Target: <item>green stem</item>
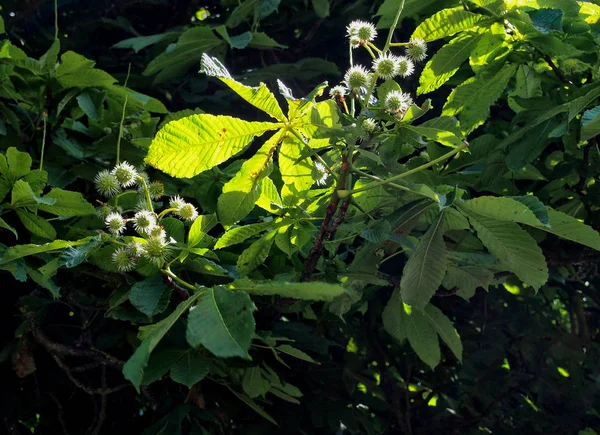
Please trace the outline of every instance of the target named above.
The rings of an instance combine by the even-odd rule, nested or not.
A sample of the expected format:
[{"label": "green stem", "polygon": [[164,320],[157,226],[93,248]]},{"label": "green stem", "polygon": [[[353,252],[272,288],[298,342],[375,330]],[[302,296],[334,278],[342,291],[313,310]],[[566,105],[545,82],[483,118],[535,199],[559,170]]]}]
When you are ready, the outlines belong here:
[{"label": "green stem", "polygon": [[376,83],[379,77],[379,73],[375,72],[372,77],[372,80],[366,95],[365,96],[365,100],[363,104],[365,108],[368,108],[370,97],[373,92],[376,85]]},{"label": "green stem", "polygon": [[119,206],[118,205],[118,201],[122,196],[134,193],[136,194],[138,193],[137,190],[127,190],[125,191],[120,193],[116,195],[109,199],[109,204],[110,204],[115,207]]},{"label": "green stem", "polygon": [[418,167],[408,171],[389,178],[388,179],[366,185],[358,189],[352,190],[347,193],[352,194],[368,190],[388,184],[414,174],[420,172],[455,155],[470,145],[465,141],[465,142],[451,151],[438,158]]},{"label": "green stem", "polygon": [[345,241],[354,239],[358,236],[357,234],[353,234],[353,235],[345,237],[340,239],[336,239],[323,242],[326,244],[331,244]]},{"label": "green stem", "polygon": [[399,8],[397,12],[392,25],[390,28],[386,43],[383,50],[384,53],[388,51],[392,42],[393,33],[398,25],[399,19],[404,8],[405,2],[405,0],[402,0]]},{"label": "green stem", "polygon": [[58,34],[59,36],[58,17],[58,0],[55,0],[54,3],[54,15],[55,33],[54,40],[58,40],[59,39]]},{"label": "green stem", "polygon": [[[126,93],[123,107],[121,120],[119,126],[119,131],[117,143],[116,160],[116,164],[120,164],[120,153],[121,143],[123,132],[123,127],[126,110],[128,100],[128,96]],[[130,75],[131,68],[131,64],[128,65],[128,71],[124,85],[124,87],[127,87],[128,82]]]},{"label": "green stem", "polygon": [[398,251],[383,259],[379,264],[380,266],[387,261],[397,256],[398,255],[402,254],[404,251],[404,249],[402,249]]},{"label": "green stem", "polygon": [[170,277],[179,284],[195,292],[195,291],[199,290],[196,287],[183,280],[180,278],[175,274],[168,267],[165,269],[161,269],[161,272],[166,275]]},{"label": "green stem", "polygon": [[377,58],[376,57],[374,53],[368,45],[364,45],[365,49],[366,49],[373,59]]},{"label": "green stem", "polygon": [[136,190],[127,190],[125,191],[120,193],[115,196],[115,198],[119,198],[126,195],[131,194],[136,194],[139,192]]},{"label": "green stem", "polygon": [[[337,181],[337,176],[333,170],[321,156],[312,149],[310,147],[309,150],[310,150],[312,155],[324,166],[332,177]],[[307,146],[306,142],[304,140],[300,134],[294,129],[293,128],[289,128],[288,130],[305,145]]]},{"label": "green stem", "polygon": [[121,120],[119,126],[119,130],[117,143],[116,158],[116,164],[120,164],[120,154],[121,142],[123,134],[123,125],[125,116],[126,108],[128,97],[126,94],[123,108]]},{"label": "green stem", "polygon": [[392,43],[391,42],[390,47],[404,47],[409,46],[409,43]]},{"label": "green stem", "polygon": [[153,206],[148,187],[146,182],[144,178],[138,175],[137,179],[142,183],[147,203],[148,203],[149,209],[149,210],[153,210]]},{"label": "green stem", "polygon": [[43,132],[42,145],[41,149],[40,164],[40,171],[44,170],[43,169],[44,156],[46,140],[47,128],[47,115],[48,114],[44,113],[42,115],[44,127]]},{"label": "green stem", "polygon": [[106,240],[110,243],[116,244],[116,245],[125,247],[128,245],[124,243],[111,238]]},{"label": "green stem", "polygon": [[[379,182],[384,180],[376,176],[367,173],[357,169],[353,168],[352,171],[360,175],[371,179]],[[404,191],[413,192],[410,188],[394,183],[389,183],[390,186],[397,188]]]},{"label": "green stem", "polygon": [[166,214],[177,211],[177,209],[175,208],[169,208],[162,211],[162,212],[158,214],[158,219],[161,220],[161,218],[165,216]]},{"label": "green stem", "polygon": [[378,48],[371,42],[367,42],[367,45],[377,52],[377,53],[381,53],[382,51]]}]

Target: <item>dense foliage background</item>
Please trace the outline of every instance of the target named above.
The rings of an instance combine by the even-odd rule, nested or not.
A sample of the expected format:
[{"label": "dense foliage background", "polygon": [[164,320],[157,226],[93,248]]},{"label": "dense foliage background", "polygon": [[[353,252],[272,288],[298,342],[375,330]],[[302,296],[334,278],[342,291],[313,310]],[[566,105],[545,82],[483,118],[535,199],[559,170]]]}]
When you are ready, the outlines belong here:
[{"label": "dense foliage background", "polygon": [[[599,208],[600,57],[600,2],[495,0],[444,1],[226,0],[211,3],[192,0],[4,0],[0,14],[0,188],[0,277],[2,284],[0,433],[43,433],[358,433],[600,433],[600,341]],[[383,42],[401,3],[405,5],[393,42],[408,41],[415,32],[428,42],[428,59],[399,84],[418,102],[412,113],[422,116],[411,129],[383,111],[371,113],[384,131],[376,140],[339,109],[339,122],[304,131],[312,140],[358,137],[355,169],[382,180],[428,164],[466,140],[471,153],[461,152],[423,170],[396,189],[388,185],[354,196],[308,280],[343,286],[347,292],[337,298],[264,295],[231,302],[237,313],[253,311],[256,329],[248,359],[227,356],[204,338],[193,350],[184,318],[177,320],[136,376],[123,367],[143,340],[157,331],[152,327],[190,300],[184,289],[151,267],[119,274],[110,260],[114,247],[101,245],[102,220],[94,210],[105,200],[93,190],[95,175],[114,166],[119,142],[122,158],[140,168],[152,148],[160,145],[154,136],[167,122],[200,113],[223,114],[249,121],[269,120],[210,74],[198,74],[203,52],[219,58],[238,82],[255,87],[262,81],[275,93],[279,79],[298,97],[307,95],[320,83],[339,84],[350,62],[345,26],[354,19],[376,22]],[[162,181],[167,196],[180,194],[217,222],[203,219],[201,249],[212,247],[233,225],[264,225],[210,257],[208,250],[177,271],[191,283],[219,289],[242,276],[279,283],[306,279],[305,266],[334,188],[314,185],[305,198],[269,212],[261,205],[234,219],[218,207],[222,188],[263,144],[259,139],[236,157],[190,178],[174,178],[155,161],[146,169],[151,180]],[[432,293],[414,303],[432,316],[441,310],[440,330],[421,324],[408,328],[399,292],[408,254],[436,236],[432,228],[443,219],[448,231],[438,236],[445,252],[424,262],[424,280],[440,278]],[[269,224],[283,218],[294,219],[264,256],[246,250],[275,230]],[[342,172],[336,140],[318,153],[325,162]],[[278,189],[287,178],[279,156],[271,176]],[[164,227],[184,245],[184,227],[172,220]],[[79,241],[35,252],[30,247],[56,240]],[[370,66],[367,51],[353,50],[354,60]],[[245,253],[261,260],[251,268],[237,260]],[[503,239],[495,223],[501,221],[513,239]],[[521,203],[523,217],[506,216]],[[27,244],[28,254],[13,248]]]}]

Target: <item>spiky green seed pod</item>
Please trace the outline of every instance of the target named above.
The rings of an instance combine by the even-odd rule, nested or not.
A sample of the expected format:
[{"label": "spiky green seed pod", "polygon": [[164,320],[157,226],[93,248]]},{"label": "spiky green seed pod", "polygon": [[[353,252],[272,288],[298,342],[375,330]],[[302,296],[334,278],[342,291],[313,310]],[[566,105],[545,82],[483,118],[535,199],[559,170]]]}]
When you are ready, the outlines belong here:
[{"label": "spiky green seed pod", "polygon": [[120,272],[126,272],[130,271],[134,269],[136,265],[136,261],[130,254],[126,248],[119,247],[113,252],[112,256],[112,260],[115,264],[117,268]]},{"label": "spiky green seed pod", "polygon": [[115,175],[111,174],[108,170],[104,170],[99,172],[96,176],[94,180],[95,186],[98,193],[108,198],[113,196],[121,191],[121,186]]},{"label": "spiky green seed pod", "polygon": [[138,174],[136,170],[133,166],[126,162],[122,162],[113,169],[112,173],[117,179],[121,186],[125,188],[132,186],[136,183],[137,178]]},{"label": "spiky green seed pod", "polygon": [[121,235],[125,228],[125,222],[122,216],[118,213],[113,212],[106,217],[105,222],[107,228],[109,232],[116,235]]},{"label": "spiky green seed pod", "polygon": [[198,213],[196,209],[192,204],[186,203],[187,204],[183,205],[177,213],[182,219],[189,221],[193,221],[198,217]]},{"label": "spiky green seed pod", "polygon": [[167,260],[170,254],[171,250],[167,242],[161,237],[149,237],[145,246],[145,251],[144,256],[150,261],[159,267],[161,267]]}]

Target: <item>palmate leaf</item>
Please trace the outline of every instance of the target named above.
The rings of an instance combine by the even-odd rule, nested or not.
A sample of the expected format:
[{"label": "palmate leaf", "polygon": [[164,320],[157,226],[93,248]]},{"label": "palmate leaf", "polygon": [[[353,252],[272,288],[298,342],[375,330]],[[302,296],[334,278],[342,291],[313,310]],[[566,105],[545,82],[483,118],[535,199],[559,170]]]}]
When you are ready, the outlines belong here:
[{"label": "palmate leaf", "polygon": [[511,52],[509,45],[506,41],[507,37],[503,23],[493,23],[483,31],[476,45],[471,52],[469,56],[469,63],[474,72],[478,72],[482,68],[488,65],[499,62]]},{"label": "palmate leaf", "polygon": [[321,282],[288,282],[266,281],[254,281],[246,278],[237,280],[227,286],[233,290],[243,291],[254,294],[261,295],[277,295],[285,297],[304,300],[325,301],[331,301],[336,297],[344,294],[346,290],[340,285]]},{"label": "palmate leaf", "polygon": [[10,231],[14,234],[15,238],[18,239],[18,234],[16,230],[5,222],[1,217],[0,219],[0,228],[2,228],[6,229]]},{"label": "palmate leaf", "polygon": [[229,229],[218,240],[215,245],[214,249],[220,249],[237,244],[241,243],[249,238],[254,236],[264,231],[272,229],[276,229],[291,222],[287,219],[279,219],[269,222],[264,222],[253,224],[245,225]]},{"label": "palmate leaf", "polygon": [[517,65],[507,63],[497,72],[490,70],[483,70],[474,77],[468,80],[453,90],[444,106],[442,116],[453,116],[460,114],[459,118],[463,129],[467,134],[485,122],[489,115],[489,108],[501,95],[505,89],[509,81],[516,71]]},{"label": "palmate leaf", "polygon": [[548,281],[548,270],[545,259],[541,249],[531,235],[521,228],[514,222],[498,220],[469,212],[469,220],[477,232],[478,237],[491,254],[500,260],[505,267],[525,283],[537,290]]},{"label": "palmate leaf", "polygon": [[[325,100],[319,103],[315,101],[317,97],[321,96],[328,86],[328,82],[323,82],[316,86],[309,94],[302,98],[295,98],[291,89],[284,84],[280,79],[277,79],[278,86],[280,94],[285,98],[288,105],[288,116],[289,120],[303,119],[301,122],[303,127],[306,126],[310,127],[313,121],[318,125],[323,123],[318,118],[314,119],[311,119],[312,115],[309,111],[310,108],[322,103],[325,104]],[[278,65],[283,66],[283,64]]]},{"label": "palmate leaf", "polygon": [[127,379],[138,389],[144,378],[144,371],[147,365],[150,354],[183,313],[189,309],[204,293],[199,292],[178,305],[176,309],[166,318],[155,324],[140,328],[140,332],[139,337],[142,341],[134,353],[125,364],[123,368],[123,376]]},{"label": "palmate leaf", "polygon": [[580,140],[587,140],[600,134],[600,105],[593,108],[584,112],[581,122],[582,126],[581,131],[581,135]]},{"label": "palmate leaf", "polygon": [[240,276],[245,276],[263,264],[268,256],[277,233],[276,231],[270,231],[255,242],[242,252],[238,258],[236,266]]},{"label": "palmate leaf", "polygon": [[225,41],[217,37],[209,27],[192,27],[184,32],[179,38],[175,46],[168,49],[150,62],[143,73],[146,76],[157,74],[154,83],[160,83],[183,74],[193,65],[197,65],[203,54],[208,52],[214,54],[224,53],[227,45]]},{"label": "palmate leaf", "polygon": [[272,92],[268,89],[264,83],[260,83],[259,87],[252,87],[246,86],[234,80],[228,71],[219,60],[204,53],[202,56],[201,72],[209,76],[218,78],[240,96],[249,103],[268,114],[279,121],[284,122],[286,118],[275,97]]},{"label": "palmate leaf", "polygon": [[451,322],[438,308],[429,304],[422,310],[415,309],[401,302],[400,293],[396,290],[392,295],[382,314],[384,328],[393,338],[399,342],[407,340],[419,358],[433,369],[439,364],[441,357],[438,335],[450,349],[459,361],[462,361],[462,343],[460,337]]},{"label": "palmate leaf", "polygon": [[45,204],[43,203],[38,206],[38,209],[55,215],[68,217],[73,216],[83,216],[95,214],[96,210],[92,205],[83,198],[82,194],[78,192],[67,191],[57,188],[53,188],[48,194],[44,196],[44,199],[51,199],[55,201],[51,204]]},{"label": "palmate leaf", "polygon": [[528,207],[535,216],[543,225],[548,226],[550,225],[549,217],[548,212],[548,208],[536,197],[532,195],[527,195],[523,196],[514,196],[510,198],[523,204]]},{"label": "palmate leaf", "polygon": [[528,225],[597,250],[600,250],[600,234],[592,228],[566,214],[547,207],[535,196],[528,195],[515,197],[481,197],[463,202],[460,206],[463,210],[493,219],[516,222]]},{"label": "palmate leaf", "polygon": [[[555,106],[543,111],[531,110],[531,117],[528,118],[527,124],[523,127],[515,131],[505,138],[497,147],[498,149],[507,147],[520,139],[531,130],[543,123],[550,120],[556,116],[568,111],[570,105],[566,103],[561,105]],[[551,129],[546,128],[549,132]],[[542,137],[547,137],[547,134]]]},{"label": "palmate leaf", "polygon": [[421,360],[431,367],[432,371],[439,363],[441,358],[441,353],[436,329],[430,323],[421,311],[417,309],[410,309],[405,304],[401,310],[402,324],[406,331],[406,336],[410,345]]},{"label": "palmate leaf", "polygon": [[310,362],[319,365],[320,363],[316,361],[304,352],[287,344],[282,344],[284,345],[277,346],[275,349],[283,353],[304,361]]},{"label": "palmate leaf", "polygon": [[276,186],[273,181],[268,175],[261,180],[260,187],[260,196],[256,201],[256,205],[269,212],[275,214],[279,213],[281,211],[283,202],[280,196]]},{"label": "palmate leaf", "polygon": [[29,184],[21,179],[16,181],[12,187],[11,198],[11,205],[15,207],[35,207],[39,205],[52,205],[56,203],[56,199],[52,198],[42,198],[37,196]]},{"label": "palmate leaf", "polygon": [[242,151],[256,136],[260,136],[267,131],[279,128],[277,124],[265,122],[250,122],[227,116],[217,116],[205,114],[198,114],[168,123],[164,128],[160,130],[151,144],[145,162],[172,176],[180,178],[190,178],[223,162]]},{"label": "palmate leaf", "polygon": [[249,48],[263,49],[284,48],[288,48],[287,46],[280,44],[275,40],[267,35],[266,33],[262,32],[252,32],[252,38],[249,44]]},{"label": "palmate leaf", "polygon": [[462,361],[462,343],[459,335],[449,319],[436,307],[430,304],[429,303],[423,311],[423,315],[427,318],[429,324],[433,327],[440,337],[446,344],[459,361]]},{"label": "palmate leaf", "polygon": [[54,240],[56,237],[56,231],[50,223],[45,219],[39,216],[21,209],[16,210],[18,216],[24,227],[32,233],[43,238],[50,240]]},{"label": "palmate leaf", "polygon": [[149,317],[159,314],[167,308],[171,293],[171,288],[167,287],[161,275],[157,274],[142,281],[139,281],[134,284],[129,295],[129,299],[134,307]]},{"label": "palmate leaf", "polygon": [[41,245],[31,244],[13,246],[7,249],[0,260],[0,265],[5,264],[11,261],[28,256],[48,252],[59,251],[67,248],[84,245],[90,241],[93,237],[86,237],[86,238],[75,241],[55,240],[52,242]]},{"label": "palmate leaf", "polygon": [[[208,215],[201,215],[196,218],[194,222],[190,228],[188,235],[188,247],[192,248],[211,238],[207,234],[210,230],[216,226],[218,222],[215,214],[210,214]],[[206,247],[201,245],[200,247]]]},{"label": "palmate leaf", "polygon": [[81,88],[90,87],[109,86],[115,83],[116,79],[104,71],[94,68],[95,62],[88,59],[72,51],[68,51],[61,55],[61,62],[57,69],[55,74],[56,80],[60,83],[63,88]]},{"label": "palmate leaf", "polygon": [[251,398],[255,398],[259,396],[263,396],[269,391],[270,383],[266,379],[262,377],[260,367],[254,366],[244,370],[244,374],[242,382],[242,387],[245,393]]},{"label": "palmate leaf", "polygon": [[141,36],[129,38],[122,40],[111,47],[113,49],[132,49],[136,54],[143,49],[156,44],[164,39],[171,39],[178,34],[176,33],[160,33],[162,34],[157,34],[145,36]]},{"label": "palmate leaf", "polygon": [[334,127],[339,125],[339,110],[335,102],[331,99],[316,103],[312,106],[312,110],[306,112],[303,116],[301,121],[303,124],[303,132],[310,138],[308,144],[309,147],[315,149],[324,147],[329,145],[329,138],[316,138],[314,137],[319,129],[325,129]]},{"label": "palmate leaf", "polygon": [[[490,218],[507,221],[517,222],[527,224],[533,226],[538,226],[543,224],[528,206],[515,198],[485,196],[465,201],[459,207],[473,213]],[[536,207],[540,205],[544,210],[545,208],[538,199],[539,204],[533,202],[538,198],[531,197],[532,207],[535,203]],[[528,197],[519,197],[523,199]],[[525,199],[522,201],[529,201]]]},{"label": "palmate leaf", "polygon": [[597,23],[600,18],[600,6],[593,3],[587,2],[578,2],[581,7],[579,12],[580,16],[589,24],[593,24]]},{"label": "palmate leaf", "polygon": [[26,176],[29,172],[32,164],[32,157],[27,153],[19,151],[14,147],[9,147],[6,152],[6,159],[7,167],[0,165],[0,170],[6,178],[14,182],[19,178]]},{"label": "palmate leaf", "polygon": [[420,76],[417,92],[418,95],[429,93],[437,89],[450,79],[458,70],[465,60],[467,60],[472,50],[477,44],[481,38],[481,34],[468,33],[464,33],[440,48],[426,64]]},{"label": "palmate leaf", "polygon": [[518,172],[529,163],[534,161],[543,151],[550,142],[549,134],[556,125],[555,120],[549,119],[523,133],[525,133],[514,145],[510,146],[507,154],[505,160],[508,169],[514,172]]},{"label": "palmate leaf", "polygon": [[261,407],[258,404],[245,394],[239,393],[235,391],[229,387],[227,387],[236,397],[242,401],[247,405],[259,415],[268,421],[276,426],[278,426],[277,422]]},{"label": "palmate leaf", "polygon": [[410,38],[417,39],[421,39],[427,42],[432,41],[456,34],[456,33],[467,30],[472,30],[479,22],[484,21],[486,17],[482,15],[476,14],[466,11],[461,7],[444,9],[436,13],[419,24]]},{"label": "palmate leaf", "polygon": [[400,285],[402,302],[420,309],[425,307],[442,282],[447,268],[446,250],[443,238],[443,216],[444,212],[442,211],[421,239],[415,251],[408,260],[404,268]]},{"label": "palmate leaf", "polygon": [[467,300],[475,294],[476,289],[480,287],[486,290],[495,276],[491,270],[484,267],[472,265],[462,265],[458,267],[449,263],[447,273],[443,282],[444,287],[450,290],[457,288],[457,295]]},{"label": "palmate leaf", "polygon": [[241,292],[233,292],[220,286],[205,291],[197,305],[190,310],[186,336],[190,345],[194,347],[202,346],[218,357],[224,358],[237,356],[242,358],[249,359],[248,350],[254,333],[255,325],[253,314],[255,307],[248,294]]},{"label": "palmate leaf", "polygon": [[173,380],[190,388],[205,377],[209,373],[210,369],[209,363],[206,358],[203,357],[194,352],[188,351],[184,356],[179,359],[176,363],[171,366],[170,375]]},{"label": "palmate leaf", "polygon": [[564,213],[548,208],[549,226],[540,226],[539,228],[545,231],[563,238],[589,247],[600,251],[600,234],[594,229],[574,218]]},{"label": "palmate leaf", "polygon": [[148,385],[158,380],[168,372],[173,365],[190,350],[169,346],[161,346],[153,353],[149,359],[148,364],[144,371],[144,376],[141,385]]},{"label": "palmate leaf", "polygon": [[432,127],[420,126],[405,125],[402,127],[408,130],[413,131],[429,139],[439,143],[446,146],[453,147],[457,147],[463,145],[463,141],[457,137],[454,133],[444,129],[434,128]]},{"label": "palmate leaf", "polygon": [[223,186],[222,193],[218,200],[217,209],[220,222],[224,225],[228,226],[237,222],[251,212],[259,198],[261,193],[260,184],[263,178],[269,170],[269,165],[276,148],[281,138],[281,134],[278,132],[265,142],[262,147],[258,150],[254,156],[244,162],[242,166],[235,176]]},{"label": "palmate leaf", "polygon": [[586,107],[600,96],[600,83],[596,82],[583,87],[578,91],[582,93],[585,92],[585,94],[572,100],[567,104],[568,108],[568,120],[570,121],[576,117],[578,113],[582,111]]},{"label": "palmate leaf", "polygon": [[406,333],[406,329],[402,323],[403,303],[399,292],[396,288],[385,307],[382,314],[382,321],[384,329],[397,341],[401,343],[407,338]]},{"label": "palmate leaf", "polygon": [[279,167],[284,184],[281,194],[284,205],[291,206],[296,204],[304,198],[305,194],[309,189],[313,183],[313,163],[311,157],[302,158],[305,145],[300,139],[293,135],[287,135],[283,141],[278,154],[279,162]]}]

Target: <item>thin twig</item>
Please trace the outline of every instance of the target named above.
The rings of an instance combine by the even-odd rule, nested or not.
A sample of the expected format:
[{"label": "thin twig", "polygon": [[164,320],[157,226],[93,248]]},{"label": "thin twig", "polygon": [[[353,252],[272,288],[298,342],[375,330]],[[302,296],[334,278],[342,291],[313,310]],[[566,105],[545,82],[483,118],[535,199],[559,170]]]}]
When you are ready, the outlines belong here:
[{"label": "thin twig", "polygon": [[[128,383],[120,385],[109,389],[105,388],[92,388],[83,384],[83,383],[73,376],[69,367],[56,355],[52,355],[52,357],[60,368],[63,370],[71,382],[76,386],[85,392],[90,395],[106,395],[114,393],[132,385]],[[104,372],[106,366],[102,365]]]},{"label": "thin twig", "polygon": [[[126,94],[125,97],[122,111],[122,115],[121,120],[119,126],[119,130],[117,142],[116,159],[116,163],[119,164],[120,162],[120,156],[121,142],[123,134],[123,126],[125,118],[128,99],[128,94]],[[125,89],[127,86],[130,75],[131,68],[131,64],[128,65],[128,71],[124,85]]]},{"label": "thin twig", "polygon": [[72,372],[78,373],[94,369],[99,367],[103,364],[102,363],[96,362],[95,363],[91,363],[80,366],[75,367],[71,367],[70,370]]},{"label": "thin twig", "polygon": [[411,417],[410,404],[410,398],[409,389],[411,374],[411,365],[407,361],[406,366],[406,372],[407,370],[405,381],[405,405],[406,409],[405,416],[405,421],[408,435],[412,435]]},{"label": "thin twig", "polygon": [[47,125],[47,113],[43,111],[42,115],[43,123],[43,133],[42,144],[39,168],[41,172],[43,170],[44,156],[46,143]]},{"label": "thin twig", "polygon": [[560,81],[566,84],[572,85],[573,83],[569,80],[566,77],[559,69],[553,61],[549,55],[544,55],[544,59],[553,71]]},{"label": "thin twig", "polygon": [[106,368],[104,365],[102,368],[102,374],[101,378],[102,386],[104,393],[101,394],[101,400],[100,411],[96,420],[95,424],[94,429],[91,433],[91,435],[97,435],[99,434],[106,419],[107,413],[106,415],[107,395],[108,395],[106,385]]},{"label": "thin twig", "polygon": [[61,425],[62,429],[62,433],[65,435],[69,435],[64,418],[64,409],[54,394],[50,393],[49,395],[50,397],[55,403],[58,409],[57,417],[59,422]]},{"label": "thin twig", "polygon": [[[590,334],[586,319],[585,313],[583,307],[580,297],[576,291],[570,287],[568,287],[568,290],[571,310],[569,311],[573,314],[576,321],[576,332],[580,339],[585,343],[589,343],[590,339]],[[572,323],[572,327],[575,326]]]},{"label": "thin twig", "polygon": [[95,351],[83,349],[76,349],[69,346],[51,341],[42,331],[39,327],[35,327],[32,332],[34,339],[46,349],[49,353],[65,356],[71,356],[88,358],[100,362],[117,369],[117,370],[121,370],[124,364],[125,363],[109,355],[104,354]]}]

